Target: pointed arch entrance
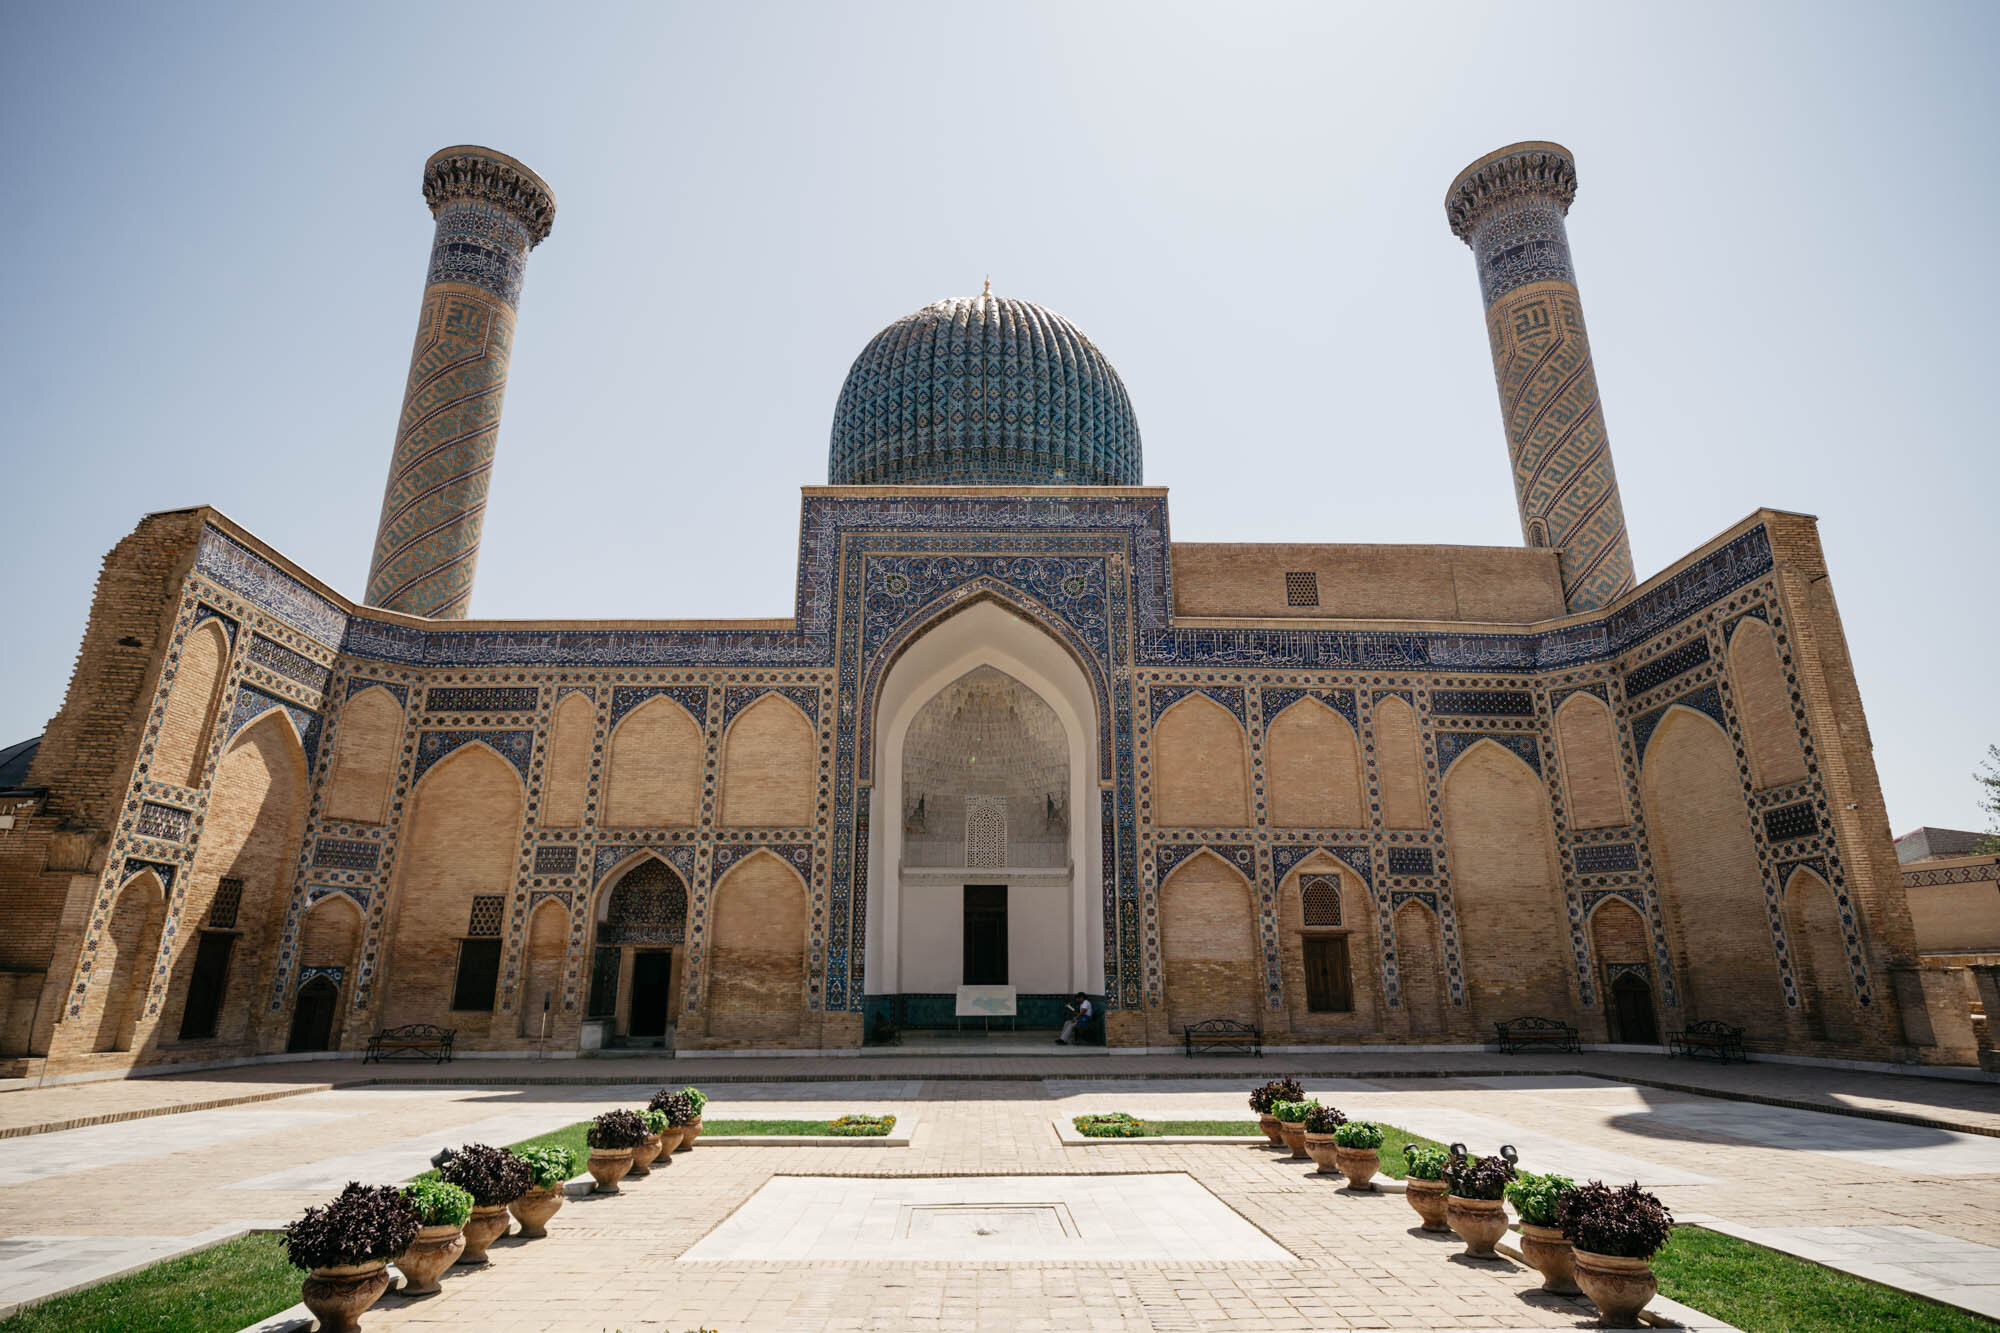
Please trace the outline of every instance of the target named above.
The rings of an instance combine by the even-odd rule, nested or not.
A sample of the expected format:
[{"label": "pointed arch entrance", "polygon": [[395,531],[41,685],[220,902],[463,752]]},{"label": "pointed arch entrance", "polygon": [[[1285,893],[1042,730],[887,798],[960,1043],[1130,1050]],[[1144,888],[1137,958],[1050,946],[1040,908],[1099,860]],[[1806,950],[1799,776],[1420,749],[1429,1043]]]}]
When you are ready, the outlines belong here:
[{"label": "pointed arch entrance", "polygon": [[587,1011],[590,1017],[610,1019],[614,1035],[630,1044],[661,1045],[679,1016],[679,994],[683,979],[688,893],[680,873],[658,856],[642,853],[611,878],[599,892],[594,913],[595,940]]},{"label": "pointed arch entrance", "polygon": [[[1061,1013],[1056,996],[1103,993],[1101,839],[1097,787],[1098,726],[1096,695],[1084,670],[1066,647],[1037,623],[992,600],[980,600],[946,618],[915,639],[888,670],[877,696],[873,756],[867,973],[869,995],[910,997],[900,1022],[921,1022],[915,996],[931,997],[933,1010],[952,1011],[938,1001],[965,983],[966,967],[976,964],[983,978],[1000,965],[1021,999],[1023,1022],[1035,1022],[1041,1004],[1052,1020]],[[974,960],[967,948],[968,930],[986,942]]]}]

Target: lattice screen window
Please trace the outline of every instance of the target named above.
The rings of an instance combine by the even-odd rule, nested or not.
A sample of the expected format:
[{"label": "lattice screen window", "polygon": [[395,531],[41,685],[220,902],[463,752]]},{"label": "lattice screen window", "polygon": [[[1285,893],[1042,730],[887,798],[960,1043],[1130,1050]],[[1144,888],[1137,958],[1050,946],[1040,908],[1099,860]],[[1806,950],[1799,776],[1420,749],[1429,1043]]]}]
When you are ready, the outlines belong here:
[{"label": "lattice screen window", "polygon": [[209,913],[207,925],[217,929],[234,929],[237,923],[244,885],[241,878],[224,877],[219,880]]},{"label": "lattice screen window", "polygon": [[478,895],[473,898],[467,932],[468,936],[476,938],[494,938],[500,936],[504,899],[504,895]]},{"label": "lattice screen window", "polygon": [[1293,571],[1284,575],[1287,604],[1293,607],[1316,607],[1320,604],[1316,573],[1308,571],[1303,572]]},{"label": "lattice screen window", "polygon": [[978,868],[1002,867],[1006,864],[1007,844],[1007,797],[1000,795],[967,795],[966,800],[966,866]]},{"label": "lattice screen window", "polygon": [[1337,875],[1321,874],[1309,874],[1301,877],[1300,888],[1302,899],[1304,925],[1310,927],[1338,927],[1342,925],[1339,879]]}]

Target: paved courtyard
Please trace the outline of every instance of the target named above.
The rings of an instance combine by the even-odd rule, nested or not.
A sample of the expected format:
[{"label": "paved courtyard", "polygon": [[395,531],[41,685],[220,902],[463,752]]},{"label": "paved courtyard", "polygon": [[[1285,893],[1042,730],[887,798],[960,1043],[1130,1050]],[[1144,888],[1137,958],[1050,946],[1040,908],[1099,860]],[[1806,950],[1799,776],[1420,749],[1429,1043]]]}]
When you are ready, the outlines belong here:
[{"label": "paved courtyard", "polygon": [[[1422,1233],[1399,1193],[1357,1194],[1255,1143],[1066,1142],[1059,1127],[1081,1111],[1121,1109],[1150,1118],[1247,1118],[1243,1092],[1286,1065],[1276,1058],[1235,1068],[1110,1057],[945,1067],[912,1060],[633,1062],[629,1084],[502,1084],[509,1072],[472,1063],[410,1073],[440,1083],[348,1087],[0,1140],[0,1306],[144,1261],[193,1238],[284,1221],[352,1179],[397,1180],[423,1169],[435,1148],[477,1138],[501,1144],[643,1099],[662,1082],[700,1081],[711,1092],[710,1120],[892,1111],[910,1146],[701,1146],[617,1196],[572,1199],[541,1241],[502,1240],[490,1269],[452,1274],[438,1298],[386,1298],[368,1320],[374,1330],[460,1326],[524,1331],[978,1329],[1572,1328],[1592,1317],[1586,1304],[1540,1294],[1535,1275],[1514,1262],[1466,1262],[1454,1238]],[[1349,1112],[1488,1151],[1513,1142],[1527,1168],[1646,1183],[1684,1217],[2000,1315],[2000,1088],[1767,1066],[1701,1071],[1676,1063],[1586,1056],[1568,1063],[1593,1071],[1541,1073],[1467,1054],[1456,1077],[1305,1076],[1307,1089]],[[172,1080],[76,1086],[0,1096],[23,1130],[34,1126],[7,1102],[34,1097],[61,1124],[103,1092],[167,1107]],[[248,1077],[187,1080],[189,1101],[270,1090]],[[625,1065],[535,1065],[539,1077],[628,1077]],[[361,1076],[357,1066],[317,1066],[293,1076],[306,1089]],[[1593,1076],[1643,1068],[1673,1090]],[[1868,1117],[1740,1099],[1753,1095],[1870,1113]]]}]

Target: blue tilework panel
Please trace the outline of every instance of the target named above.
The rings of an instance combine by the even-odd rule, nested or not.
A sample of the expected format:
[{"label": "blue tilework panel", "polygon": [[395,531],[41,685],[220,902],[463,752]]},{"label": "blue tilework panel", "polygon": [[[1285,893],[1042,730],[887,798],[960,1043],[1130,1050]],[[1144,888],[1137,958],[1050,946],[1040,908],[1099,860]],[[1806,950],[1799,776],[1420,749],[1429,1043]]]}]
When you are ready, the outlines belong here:
[{"label": "blue tilework panel", "polygon": [[1577,846],[1574,850],[1574,861],[1577,872],[1581,874],[1598,874],[1636,872],[1639,868],[1637,845],[1630,843],[1607,843]]},{"label": "blue tilework panel", "polygon": [[425,692],[425,710],[431,712],[482,713],[531,712],[538,706],[539,687],[432,687]]},{"label": "blue tilework panel", "polygon": [[1763,817],[1767,837],[1773,842],[1782,842],[1815,835],[1819,832],[1819,823],[1813,804],[1809,802],[1800,802],[1765,811]]},{"label": "blue tilework panel", "polygon": [[1425,847],[1391,846],[1386,849],[1386,861],[1388,872],[1393,875],[1406,876],[1427,876],[1435,873],[1434,857],[1432,849]]},{"label": "blue tilework panel", "polygon": [[1628,674],[1624,680],[1627,697],[1636,696],[1664,682],[1706,663],[1710,656],[1708,644],[1705,638],[1696,637],[1686,643],[1659,655]]},{"label": "blue tilework panel", "polygon": [[1524,691],[1475,690],[1434,690],[1431,695],[1431,712],[1436,715],[1479,715],[1517,717],[1533,717],[1535,712],[1534,695]]}]

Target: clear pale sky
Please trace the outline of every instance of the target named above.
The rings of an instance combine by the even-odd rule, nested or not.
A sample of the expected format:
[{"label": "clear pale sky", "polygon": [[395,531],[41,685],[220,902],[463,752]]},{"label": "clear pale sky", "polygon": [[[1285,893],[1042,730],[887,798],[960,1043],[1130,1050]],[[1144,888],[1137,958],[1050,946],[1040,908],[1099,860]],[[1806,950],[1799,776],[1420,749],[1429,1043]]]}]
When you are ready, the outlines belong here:
[{"label": "clear pale sky", "polygon": [[849,362],[876,330],[915,307],[980,286],[1046,303],[1090,333],[1126,379],[1144,435],[1146,481],[1169,486],[1176,539],[1515,544],[1521,541],[1471,258],[1444,224],[1443,191],[1467,161],[1515,139],[1556,138],[1576,152],[1582,186],[1568,224],[1639,573],[1647,577],[1762,504],[1819,515],[1896,833],[1921,824],[1983,828],[1970,773],[2000,730],[2000,632],[1991,606],[2000,468],[1995,449],[2000,6],[1964,5],[727,4],[7,5],[0,13],[0,462],[11,534],[0,680],[0,745],[35,734],[60,705],[101,557],[145,512],[210,502],[351,596],[361,594],[429,250],[420,164],[437,147],[476,141],[519,157],[550,181],[560,205],[553,236],[531,256],[472,612],[481,618],[789,615],[800,485],[823,482],[830,413]]}]

